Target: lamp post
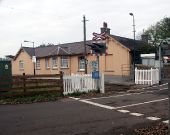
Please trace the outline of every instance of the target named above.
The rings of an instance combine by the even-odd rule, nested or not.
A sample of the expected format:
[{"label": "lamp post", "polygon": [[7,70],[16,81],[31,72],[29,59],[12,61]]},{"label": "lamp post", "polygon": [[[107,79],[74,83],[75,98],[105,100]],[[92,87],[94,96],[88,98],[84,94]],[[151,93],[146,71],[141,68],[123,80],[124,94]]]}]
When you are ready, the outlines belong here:
[{"label": "lamp post", "polygon": [[134,72],[134,81],[135,79],[135,62],[136,64],[135,57],[136,56],[135,53],[136,49],[135,44],[135,31],[136,33],[135,26],[135,21],[134,14],[133,13],[129,13],[129,15],[133,17],[133,26],[132,24],[133,28],[134,40],[134,47],[133,54],[134,52],[133,58],[134,56],[133,60],[133,64]]},{"label": "lamp post", "polygon": [[32,57],[34,69],[34,76],[36,74],[35,71],[35,65],[36,61],[35,52],[34,42],[30,41],[24,40],[24,42],[28,42],[33,44],[33,48],[34,52],[32,53],[34,53]]}]

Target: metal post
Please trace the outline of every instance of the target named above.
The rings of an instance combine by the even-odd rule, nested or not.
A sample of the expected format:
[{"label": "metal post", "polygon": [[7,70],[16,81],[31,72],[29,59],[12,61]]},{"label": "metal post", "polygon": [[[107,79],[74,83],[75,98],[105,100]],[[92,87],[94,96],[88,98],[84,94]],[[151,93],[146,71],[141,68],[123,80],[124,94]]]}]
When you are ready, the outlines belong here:
[{"label": "metal post", "polygon": [[[97,54],[97,59],[98,67],[99,77],[100,75],[99,62],[99,54]],[[100,90],[100,76],[99,79],[97,81],[97,88],[99,92]]]},{"label": "metal post", "polygon": [[86,50],[87,52],[86,47],[86,21],[87,21],[85,17],[85,14],[83,17],[83,24],[84,38],[84,56],[85,70],[85,74],[87,74],[87,56],[86,58],[87,53]]},{"label": "metal post", "polygon": [[132,52],[134,52],[133,58],[134,56],[133,61],[133,69],[134,75],[133,78],[135,82],[135,66],[136,60],[135,59],[136,55],[135,52],[136,53],[135,40],[135,31],[136,33],[135,26],[135,21],[134,14],[133,13],[129,13],[133,18],[133,27],[134,41],[134,51]]},{"label": "metal post", "polygon": [[[35,51],[34,42],[32,42],[33,44],[34,54],[34,58],[35,56]],[[34,77],[36,73],[35,72],[35,62],[33,63],[34,69]]]},{"label": "metal post", "polygon": [[161,84],[161,47],[162,41],[159,46],[159,84]]}]

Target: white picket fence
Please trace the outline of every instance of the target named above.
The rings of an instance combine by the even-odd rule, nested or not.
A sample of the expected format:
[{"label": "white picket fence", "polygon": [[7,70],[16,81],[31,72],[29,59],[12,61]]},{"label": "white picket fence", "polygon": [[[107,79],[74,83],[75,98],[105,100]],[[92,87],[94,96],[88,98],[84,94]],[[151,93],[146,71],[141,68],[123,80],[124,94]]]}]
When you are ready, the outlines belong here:
[{"label": "white picket fence", "polygon": [[[92,75],[90,74],[86,74],[82,75],[78,74],[73,74],[71,75],[67,75],[63,76],[64,90],[63,94],[65,95],[70,94],[76,92],[86,92],[93,91],[98,89],[97,83],[98,83],[96,79],[92,79]],[[100,92],[103,93],[104,93],[104,74],[100,74],[100,78],[99,82]]]},{"label": "white picket fence", "polygon": [[149,85],[158,84],[159,82],[159,69],[152,69],[152,68],[147,70],[143,70],[139,69],[136,68],[135,71],[135,84],[140,84]]}]

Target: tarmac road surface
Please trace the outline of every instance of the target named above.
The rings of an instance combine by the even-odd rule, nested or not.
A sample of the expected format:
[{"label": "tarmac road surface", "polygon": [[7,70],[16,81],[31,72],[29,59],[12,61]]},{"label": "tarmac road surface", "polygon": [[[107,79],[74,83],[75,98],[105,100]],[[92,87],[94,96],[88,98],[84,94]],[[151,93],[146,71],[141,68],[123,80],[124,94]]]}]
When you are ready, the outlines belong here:
[{"label": "tarmac road surface", "polygon": [[128,93],[126,94],[100,98],[86,99],[81,99],[75,100],[70,98],[66,98],[55,102],[50,102],[29,104],[15,105],[0,105],[0,135],[64,135],[120,135],[120,133],[125,133],[124,135],[128,134],[127,130],[149,124],[158,121],[165,122],[168,118],[168,95],[167,84],[158,88],[147,89],[142,92],[136,93]]}]

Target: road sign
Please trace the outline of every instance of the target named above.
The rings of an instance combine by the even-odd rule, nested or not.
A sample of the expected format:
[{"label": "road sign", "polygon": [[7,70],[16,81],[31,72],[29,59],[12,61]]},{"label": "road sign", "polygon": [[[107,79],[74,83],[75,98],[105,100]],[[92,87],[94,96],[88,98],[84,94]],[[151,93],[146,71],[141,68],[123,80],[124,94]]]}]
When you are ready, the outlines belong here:
[{"label": "road sign", "polygon": [[92,61],[92,67],[93,71],[98,71],[98,62],[96,61]]},{"label": "road sign", "polygon": [[100,78],[99,75],[99,71],[93,71],[92,74],[92,78],[95,79],[99,79]]},{"label": "road sign", "polygon": [[106,38],[106,33],[104,32],[100,34],[93,32],[93,36],[94,36],[92,40],[95,41],[101,40],[105,40]]}]

